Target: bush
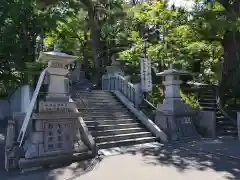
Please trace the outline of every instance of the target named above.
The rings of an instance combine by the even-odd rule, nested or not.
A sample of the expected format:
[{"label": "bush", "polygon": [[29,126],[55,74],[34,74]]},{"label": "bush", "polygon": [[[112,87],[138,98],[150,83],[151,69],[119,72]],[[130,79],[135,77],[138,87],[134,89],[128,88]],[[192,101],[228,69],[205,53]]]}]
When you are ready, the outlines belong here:
[{"label": "bush", "polygon": [[193,92],[185,92],[182,90],[181,89],[180,94],[182,99],[184,103],[188,104],[189,106],[190,104],[190,107],[195,109],[200,108],[200,106],[197,100],[197,97],[195,93]]}]

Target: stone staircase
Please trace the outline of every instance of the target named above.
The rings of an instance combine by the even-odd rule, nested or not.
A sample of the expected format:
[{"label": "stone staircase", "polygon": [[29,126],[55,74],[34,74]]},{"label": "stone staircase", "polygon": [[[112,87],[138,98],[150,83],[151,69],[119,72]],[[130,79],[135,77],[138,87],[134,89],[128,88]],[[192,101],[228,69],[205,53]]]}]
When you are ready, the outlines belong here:
[{"label": "stone staircase", "polygon": [[215,111],[216,115],[216,133],[217,137],[222,138],[233,138],[237,137],[237,128],[236,124],[233,121],[226,117],[224,115],[219,108],[217,104],[216,94],[215,87],[211,86],[203,86],[205,87],[201,88],[198,99],[198,101],[203,110],[208,111]]},{"label": "stone staircase", "polygon": [[153,142],[157,139],[148,131],[147,131],[125,106],[118,101],[111,92],[107,91],[97,90],[93,90],[91,91],[78,91],[74,99],[77,105],[78,109],[82,116],[89,130],[95,138],[97,145],[99,149],[104,149],[123,146],[133,145]]}]

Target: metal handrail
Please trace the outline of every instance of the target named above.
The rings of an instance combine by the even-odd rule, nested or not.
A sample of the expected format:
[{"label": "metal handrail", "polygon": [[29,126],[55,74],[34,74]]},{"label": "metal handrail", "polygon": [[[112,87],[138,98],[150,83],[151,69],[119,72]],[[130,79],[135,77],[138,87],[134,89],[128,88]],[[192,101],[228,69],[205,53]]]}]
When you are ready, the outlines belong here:
[{"label": "metal handrail", "polygon": [[[155,114],[156,116],[156,112],[160,112],[161,114],[167,118],[168,121],[168,117],[166,117],[165,113],[156,108],[151,102],[144,98],[143,101],[144,102],[152,109],[154,110],[152,111],[156,111]],[[168,135],[168,132],[164,129],[166,128],[164,128],[159,124],[158,123],[159,128],[167,135]],[[147,113],[147,112],[143,110],[144,113],[148,116],[146,113]],[[151,117],[151,120],[155,121],[152,119],[154,117]]]},{"label": "metal handrail", "polygon": [[146,99],[143,99],[147,104],[153,108],[153,109],[158,110],[151,102]]}]

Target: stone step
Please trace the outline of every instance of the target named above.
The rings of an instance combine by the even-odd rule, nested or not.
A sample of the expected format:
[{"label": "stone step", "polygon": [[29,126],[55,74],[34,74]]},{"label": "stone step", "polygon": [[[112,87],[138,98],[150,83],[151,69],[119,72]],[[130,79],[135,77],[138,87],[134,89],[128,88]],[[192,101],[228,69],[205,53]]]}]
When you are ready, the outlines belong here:
[{"label": "stone step", "polygon": [[216,99],[216,95],[212,93],[208,93],[202,92],[203,93],[198,93],[198,97],[203,99],[204,98],[208,98],[212,99],[212,98]]},{"label": "stone step", "polygon": [[116,100],[116,98],[112,96],[95,96],[90,95],[86,96],[77,96],[76,99],[80,99],[93,100],[100,100],[98,101],[104,100],[102,101],[107,100]]},{"label": "stone step", "polygon": [[83,98],[75,101],[78,102],[83,102],[81,101],[88,102],[105,102],[106,103],[110,102],[114,102],[118,101],[114,98],[105,98],[101,99],[93,98]]},{"label": "stone step", "polygon": [[201,90],[200,88],[198,92],[202,93],[209,92],[215,93],[215,90],[211,88],[201,88]]},{"label": "stone step", "polygon": [[98,136],[96,137],[111,136],[120,135],[121,133],[121,135],[125,134],[129,134],[142,132],[146,132],[145,129],[144,129],[140,127],[135,127],[137,128],[120,129],[103,130],[101,131],[99,130],[95,131],[91,131],[90,129],[90,131],[94,137]]},{"label": "stone step", "polygon": [[223,114],[221,112],[219,113],[215,112],[216,114],[216,118],[217,120],[221,120],[225,118]]},{"label": "stone step", "polygon": [[236,139],[236,136],[226,135],[224,136],[218,136],[219,139],[227,140],[231,140]]},{"label": "stone step", "polygon": [[200,107],[203,108],[213,108],[214,110],[214,112],[217,106],[216,104],[205,104],[199,103]]},{"label": "stone step", "polygon": [[98,148],[101,149],[105,149],[115,147],[128,146],[132,145],[141,144],[153,142],[157,141],[155,137],[146,137],[144,138],[139,138],[131,139],[123,140],[115,141],[105,142],[97,143]]},{"label": "stone step", "polygon": [[216,102],[210,101],[199,101],[197,102],[201,105],[208,106],[216,106],[217,105]]},{"label": "stone step", "polygon": [[132,115],[129,114],[115,115],[99,114],[94,114],[84,113],[86,114],[82,114],[80,115],[84,118],[82,119],[91,119],[98,120],[103,119],[107,120],[122,119],[128,119],[133,118]]},{"label": "stone step", "polygon": [[88,101],[90,102],[88,102],[84,101],[86,102],[82,102],[82,105],[86,104],[84,105],[89,105],[90,107],[93,106],[108,106],[109,108],[109,105],[115,106],[116,105],[123,105],[119,102],[97,102],[99,101],[93,102]]},{"label": "stone step", "polygon": [[215,94],[215,91],[211,89],[206,89],[204,90],[203,90],[199,93],[204,94]]},{"label": "stone step", "polygon": [[152,134],[150,132],[146,132],[147,131],[143,132],[139,132],[135,133],[123,134],[112,135],[106,136],[98,136],[96,141],[97,143],[104,142],[117,141],[131,139],[141,138],[148,137],[152,137]]},{"label": "stone step", "polygon": [[215,108],[211,107],[202,107],[201,109],[204,111],[215,111]]},{"label": "stone step", "polygon": [[227,136],[225,135],[230,136],[237,136],[237,130],[218,130],[217,133],[219,136]]},{"label": "stone step", "polygon": [[198,96],[202,98],[200,99],[216,99],[216,98],[215,94],[202,94]]},{"label": "stone step", "polygon": [[232,122],[224,120],[219,120],[216,122],[217,126],[226,126],[231,125],[232,127]]},{"label": "stone step", "polygon": [[227,126],[231,126],[235,127],[238,125],[234,124],[235,123],[230,120],[223,119],[221,120],[217,120],[216,123],[217,126],[222,126],[220,127]]},{"label": "stone step", "polygon": [[[92,88],[90,87],[92,87],[92,83],[88,83],[87,82],[83,83],[80,83],[76,85],[73,86],[74,90],[79,91],[77,92],[82,91],[80,92],[84,91],[84,87]],[[89,88],[88,92],[90,90]]]},{"label": "stone step", "polygon": [[215,112],[216,112],[216,116],[220,118],[223,117],[224,117],[222,112],[218,110],[220,109],[217,108]]},{"label": "stone step", "polygon": [[[120,124],[116,124],[112,125],[106,124],[108,125],[104,124],[100,124],[97,120],[96,122],[96,128],[94,125],[90,125],[86,123],[87,126],[90,131],[100,131],[107,130],[122,129],[134,128],[138,128],[140,127],[139,123],[135,122],[136,123]],[[141,128],[143,129],[142,126]]]},{"label": "stone step", "polygon": [[89,106],[91,107],[82,104],[80,105],[78,105],[78,109],[80,110],[84,110],[84,109],[88,110],[103,111],[107,109],[109,111],[116,111],[127,110],[125,106],[124,108],[124,105],[114,106],[106,107],[108,106]]},{"label": "stone step", "polygon": [[80,111],[79,109],[79,115],[82,117],[84,117],[88,119],[99,117],[101,118],[102,117],[116,117],[120,118],[124,117],[133,118],[133,115],[129,114],[129,113],[126,109],[125,112],[121,111],[108,111],[104,112],[103,110],[102,112],[96,111],[98,112],[94,111],[82,111],[84,110]]},{"label": "stone step", "polygon": [[83,102],[84,104],[82,105],[86,104],[84,105],[95,106],[109,106],[122,105],[120,102],[111,102],[107,103],[103,102]]},{"label": "stone step", "polygon": [[[229,122],[233,124],[235,124],[232,120],[227,118],[223,115],[221,114],[217,114],[216,116],[216,120],[217,122],[222,121]],[[236,123],[237,123],[237,122],[236,121]]]},{"label": "stone step", "polygon": [[217,126],[220,131],[237,131],[237,128],[234,126],[230,125],[226,125],[224,126]]},{"label": "stone step", "polygon": [[125,109],[122,109],[124,108],[118,110],[116,109],[104,109],[106,108],[100,109],[80,109],[82,108],[78,109],[78,111],[81,113],[85,113],[83,114],[88,113],[92,113],[97,114],[95,113],[104,114],[116,114],[120,113],[122,114],[129,113],[129,110]]},{"label": "stone step", "polygon": [[113,99],[116,97],[112,94],[107,94],[101,95],[95,94],[97,95],[93,94],[89,93],[90,94],[80,94],[76,97],[83,98],[88,98],[95,99],[93,98],[100,99]]},{"label": "stone step", "polygon": [[217,103],[217,102],[216,98],[212,99],[208,98],[198,98],[198,102],[208,102],[213,103],[211,102]]},{"label": "stone step", "polygon": [[101,90],[92,90],[89,92],[94,93],[99,93],[110,92],[112,91],[107,90],[103,90],[99,89]]},{"label": "stone step", "polygon": [[88,94],[95,95],[112,95],[112,92],[110,91],[96,90],[93,90],[89,91],[85,92],[87,91],[78,91],[77,93],[81,95],[90,95]]},{"label": "stone step", "polygon": [[237,127],[233,125],[227,125],[223,126],[216,126],[219,128],[216,130],[223,131],[237,131]]},{"label": "stone step", "polygon": [[92,111],[79,111],[79,114],[84,116],[88,116],[91,117],[99,115],[100,116],[117,116],[115,117],[122,116],[129,116],[130,114],[128,113],[131,113],[127,110],[121,111],[106,111],[108,110],[102,111],[96,111],[90,110]]},{"label": "stone step", "polygon": [[151,133],[145,130],[141,125],[138,120],[134,119],[130,111],[121,103],[117,100],[111,92],[107,91],[94,91],[87,92],[79,92],[76,94],[80,97],[75,99],[78,109],[86,124],[89,130],[96,139],[97,144],[99,148],[109,148],[144,143],[153,142],[157,139],[151,135]]},{"label": "stone step", "polygon": [[120,121],[124,120],[135,119],[131,116],[123,116],[119,118],[120,117],[113,117],[115,116],[110,117],[102,116],[96,117],[92,117],[87,116],[83,117],[84,121]]},{"label": "stone step", "polygon": [[115,97],[114,94],[110,93],[104,94],[94,94],[90,93],[86,94],[88,93],[82,94],[77,93],[78,97],[85,98],[89,97],[92,98],[99,98],[97,99],[106,98],[114,98]]},{"label": "stone step", "polygon": [[121,104],[113,106],[97,105],[92,105],[90,106],[86,104],[85,105],[83,104],[79,105],[77,105],[78,110],[100,110],[98,111],[106,110],[106,109],[110,111],[117,111],[126,110],[126,107],[125,109],[124,105]]},{"label": "stone step", "polygon": [[114,96],[110,93],[108,94],[94,94],[88,93],[90,94],[84,94],[74,93],[73,96],[79,98],[84,98],[88,97],[95,98],[93,97],[100,99],[105,98],[109,98]]},{"label": "stone step", "polygon": [[85,117],[84,122],[89,126],[94,126],[96,122],[101,125],[110,125],[125,124],[129,124],[138,122],[138,120],[130,118],[129,119],[125,119],[109,120],[103,120],[99,121],[99,120],[94,121],[90,119],[86,119]]}]

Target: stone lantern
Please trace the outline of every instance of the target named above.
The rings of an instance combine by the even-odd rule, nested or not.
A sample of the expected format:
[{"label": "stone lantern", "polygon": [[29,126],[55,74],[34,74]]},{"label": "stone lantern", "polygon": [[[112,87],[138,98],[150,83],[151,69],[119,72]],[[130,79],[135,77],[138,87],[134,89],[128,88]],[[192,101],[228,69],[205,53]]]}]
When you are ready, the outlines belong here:
[{"label": "stone lantern", "polygon": [[166,131],[168,135],[170,141],[173,140],[178,140],[186,138],[192,138],[198,136],[193,125],[192,121],[195,116],[196,112],[196,111],[192,110],[189,105],[184,103],[181,98],[180,93],[180,86],[182,82],[180,79],[181,74],[182,75],[189,75],[189,73],[170,68],[171,69],[169,69],[157,74],[157,76],[159,76],[163,77],[163,84],[165,87],[165,97],[163,103],[158,105],[158,112],[156,113],[155,122],[158,126]]},{"label": "stone lantern", "polygon": [[[36,164],[47,163],[52,163],[51,157],[56,163],[57,157],[62,158],[62,154],[69,153],[67,154],[72,154],[76,152],[81,152],[86,151],[87,147],[83,141],[82,136],[81,125],[79,119],[79,114],[76,113],[74,107],[74,103],[68,95],[68,88],[66,85],[67,78],[65,77],[68,72],[66,66],[76,60],[78,58],[76,56],[72,56],[64,53],[53,51],[55,52],[41,52],[38,61],[41,62],[47,62],[48,66],[46,69],[48,77],[48,90],[45,99],[39,102],[39,108],[38,112],[33,112],[31,117],[31,121],[33,122],[32,128],[29,134],[27,134],[26,140],[23,146],[25,153],[25,158],[20,159],[19,163],[25,166],[24,164],[28,164],[33,157]],[[49,156],[49,159],[45,158]]]},{"label": "stone lantern", "polygon": [[115,55],[112,55],[111,60],[111,65],[106,67],[107,74],[109,75],[113,75],[117,74],[124,75],[124,74],[121,68],[120,63],[114,58],[116,58]]},{"label": "stone lantern", "polygon": [[72,56],[64,53],[54,51],[52,52],[41,52],[39,58],[38,62],[46,62],[48,63],[48,67],[49,83],[47,99],[52,99],[67,98],[68,100],[67,92],[68,94],[68,88],[66,85],[68,80],[65,76],[67,75],[68,71],[69,70],[65,67],[68,65],[72,63],[78,58],[76,56]]},{"label": "stone lantern", "polygon": [[189,73],[180,71],[173,69],[169,69],[157,74],[157,76],[159,76],[163,77],[163,84],[165,88],[165,93],[164,91],[165,96],[163,104],[159,105],[159,109],[160,109],[163,111],[182,111],[183,109],[183,105],[186,106],[181,99],[180,92],[180,86],[182,83],[181,79],[180,81],[180,76],[183,75],[189,75]]}]

